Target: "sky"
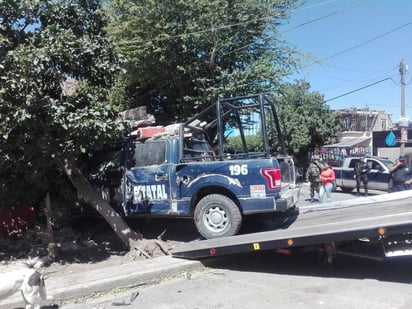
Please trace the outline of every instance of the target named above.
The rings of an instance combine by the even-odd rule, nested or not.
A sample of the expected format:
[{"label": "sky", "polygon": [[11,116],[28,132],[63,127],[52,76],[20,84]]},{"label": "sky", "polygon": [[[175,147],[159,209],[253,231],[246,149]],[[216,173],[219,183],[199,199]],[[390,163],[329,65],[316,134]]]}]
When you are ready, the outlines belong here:
[{"label": "sky", "polygon": [[[326,103],[331,109],[358,108],[368,108],[372,110],[384,110],[386,114],[391,114],[393,122],[398,122],[401,115],[401,85],[400,64],[403,58],[405,64],[410,67],[405,76],[405,116],[412,121],[412,0],[309,0],[304,2],[293,12],[288,23],[282,26],[280,30],[284,40],[293,45],[304,55],[305,62],[299,72],[290,77],[290,81],[297,79],[304,79],[311,84],[311,91],[317,91],[324,95]],[[311,61],[310,57],[317,58],[317,63]]]}]

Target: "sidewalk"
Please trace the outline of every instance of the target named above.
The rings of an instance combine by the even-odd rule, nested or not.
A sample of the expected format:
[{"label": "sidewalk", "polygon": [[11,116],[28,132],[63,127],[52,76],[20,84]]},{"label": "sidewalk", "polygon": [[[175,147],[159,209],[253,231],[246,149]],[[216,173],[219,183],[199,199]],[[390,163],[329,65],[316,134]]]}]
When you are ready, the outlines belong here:
[{"label": "sidewalk", "polygon": [[[124,259],[117,261],[105,261],[94,264],[79,264],[75,266],[68,266],[64,271],[64,276],[61,273],[39,270],[45,274],[46,278],[45,282],[48,295],[48,299],[52,299],[50,304],[59,304],[64,301],[71,300],[89,295],[98,292],[104,292],[123,287],[128,287],[136,286],[158,282],[160,280],[186,272],[201,270],[206,268],[201,262],[174,258],[170,256],[164,256],[146,260],[128,261]],[[24,307],[24,302],[19,292],[5,300],[0,301],[0,309],[9,309],[19,307]]]}]

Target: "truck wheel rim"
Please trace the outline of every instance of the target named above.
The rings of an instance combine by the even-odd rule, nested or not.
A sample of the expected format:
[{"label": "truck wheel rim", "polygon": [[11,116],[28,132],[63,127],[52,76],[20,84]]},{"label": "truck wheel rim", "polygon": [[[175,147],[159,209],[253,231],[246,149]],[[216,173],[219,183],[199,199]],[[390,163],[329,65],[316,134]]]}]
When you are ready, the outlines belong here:
[{"label": "truck wheel rim", "polygon": [[208,210],[205,214],[205,222],[207,227],[212,230],[221,230],[225,228],[227,224],[228,220],[227,216],[225,211],[219,207],[213,207]]}]

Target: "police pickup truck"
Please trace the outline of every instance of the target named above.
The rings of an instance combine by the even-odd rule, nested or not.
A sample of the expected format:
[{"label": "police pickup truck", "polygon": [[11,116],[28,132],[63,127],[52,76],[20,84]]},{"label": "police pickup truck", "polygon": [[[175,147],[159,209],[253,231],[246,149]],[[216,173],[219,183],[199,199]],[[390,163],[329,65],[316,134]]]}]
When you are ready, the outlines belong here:
[{"label": "police pickup truck", "polygon": [[[183,123],[160,127],[149,126],[137,128],[129,137],[102,151],[96,152],[88,163],[88,177],[94,186],[110,204],[114,208],[125,217],[170,217],[193,218],[199,233],[206,239],[235,235],[239,231],[244,216],[260,213],[270,213],[286,210],[295,206],[298,200],[299,190],[296,186],[295,167],[292,158],[285,154],[279,123],[273,99],[267,95],[256,95],[219,100],[203,112]],[[275,147],[282,150],[275,157]]]},{"label": "police pickup truck", "polygon": [[[393,162],[385,158],[373,157],[365,157],[366,161],[370,167],[370,171],[368,174],[368,189],[375,190],[385,191],[389,192],[389,191],[392,186],[392,181],[390,173],[389,168],[393,166]],[[335,173],[336,179],[336,187],[340,187],[343,192],[351,192],[356,186],[356,179],[353,177],[354,173],[354,169],[356,165],[359,161],[361,157],[345,157],[339,166],[334,166],[333,169]]]}]

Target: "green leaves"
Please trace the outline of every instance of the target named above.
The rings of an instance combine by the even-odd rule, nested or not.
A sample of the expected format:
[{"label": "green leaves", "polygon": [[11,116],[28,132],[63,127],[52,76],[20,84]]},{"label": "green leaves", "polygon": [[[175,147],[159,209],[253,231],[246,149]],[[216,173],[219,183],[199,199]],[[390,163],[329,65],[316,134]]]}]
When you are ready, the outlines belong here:
[{"label": "green leaves", "polygon": [[94,147],[118,136],[120,128],[115,121],[116,113],[109,99],[109,93],[114,84],[114,79],[120,68],[120,63],[112,43],[105,33],[106,20],[99,0],[74,0],[64,1],[42,0],[7,0],[0,7],[0,120],[0,188],[22,188],[22,190],[0,190],[0,197],[4,203],[8,201],[21,200],[25,193],[34,191],[26,197],[34,202],[57,181],[54,176],[57,163],[52,158],[76,157]]},{"label": "green leaves", "polygon": [[317,92],[310,92],[310,84],[303,80],[294,82],[296,84],[285,84],[280,87],[278,102],[278,112],[288,152],[305,158],[308,149],[323,145],[334,138],[341,129],[339,117],[333,114],[325,103],[322,95]]},{"label": "green leaves", "polygon": [[112,19],[108,29],[116,42],[119,52],[126,57],[127,76],[122,79],[126,81],[125,98],[129,107],[147,105],[149,111],[155,115],[158,122],[183,121],[221,97],[272,91],[279,79],[294,66],[293,51],[278,38],[276,27],[286,19],[295,2],[282,0],[258,1],[253,0],[233,1],[208,0],[186,1],[167,0],[159,1],[152,0],[134,1],[117,0],[111,2],[110,11]]}]

